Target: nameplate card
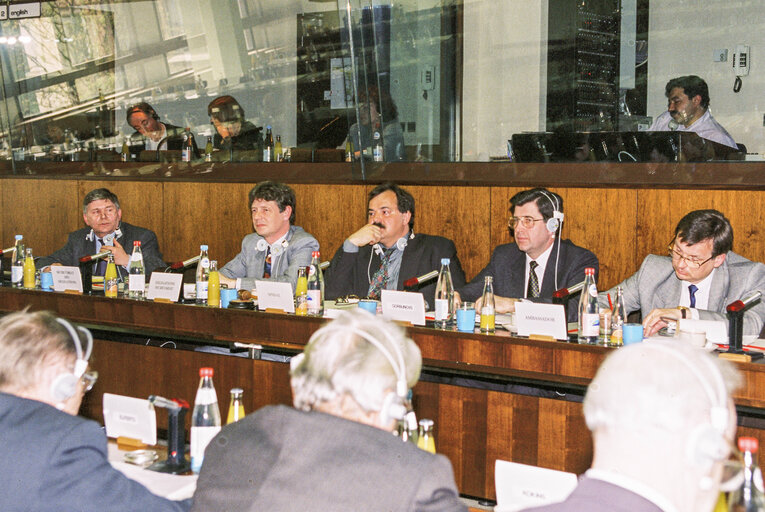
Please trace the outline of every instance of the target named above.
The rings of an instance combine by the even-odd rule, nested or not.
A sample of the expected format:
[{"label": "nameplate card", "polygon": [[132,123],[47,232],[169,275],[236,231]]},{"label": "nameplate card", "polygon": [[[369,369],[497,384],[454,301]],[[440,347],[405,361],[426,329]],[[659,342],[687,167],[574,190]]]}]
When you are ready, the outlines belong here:
[{"label": "nameplate card", "polygon": [[52,265],[50,268],[53,279],[53,288],[55,291],[64,292],[68,290],[73,290],[82,293],[83,291],[83,285],[79,267]]},{"label": "nameplate card", "polygon": [[417,292],[409,292],[390,290],[382,290],[381,296],[382,308],[382,315],[388,319],[408,322],[414,325],[425,325],[425,307],[423,295]]},{"label": "nameplate card", "polygon": [[295,313],[293,292],[291,283],[270,281],[256,281],[256,286],[258,298],[258,306],[259,310],[263,311],[267,309],[276,309],[291,313]]},{"label": "nameplate card", "polygon": [[105,428],[107,436],[112,438],[125,437],[139,440],[148,445],[156,445],[157,441],[156,413],[154,408],[148,400],[107,393],[103,394],[103,411]]},{"label": "nameplate card", "polygon": [[567,326],[565,309],[563,305],[555,304],[546,304],[518,301],[515,305],[515,322],[519,336],[543,335],[552,337],[559,340],[567,340]]},{"label": "nameplate card", "polygon": [[173,302],[177,302],[179,298],[182,285],[183,274],[174,274],[159,272],[152,272],[147,295],[148,300],[164,299]]}]

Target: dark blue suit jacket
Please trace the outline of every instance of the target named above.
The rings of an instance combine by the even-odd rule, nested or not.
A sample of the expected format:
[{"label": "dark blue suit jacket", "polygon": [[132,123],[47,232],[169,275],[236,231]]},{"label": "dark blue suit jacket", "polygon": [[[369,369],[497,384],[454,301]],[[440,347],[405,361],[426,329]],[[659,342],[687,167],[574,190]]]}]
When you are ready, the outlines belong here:
[{"label": "dark blue suit jacket", "polygon": [[[485,275],[493,276],[494,292],[497,296],[513,298],[524,298],[525,291],[526,254],[519,249],[514,242],[496,247],[487,266],[469,283],[458,290],[463,301],[475,301],[482,295]],[[563,240],[560,246],[560,263],[557,267],[557,279],[558,289],[574,285],[584,280],[584,268],[594,267],[597,277],[599,267],[597,257],[590,251],[577,246],[569,240]],[[540,293],[540,299],[549,303],[556,288],[555,283],[556,264],[558,256],[558,242],[556,239],[547,263]],[[578,318],[578,295],[568,301],[567,318],[569,322],[576,322]]]},{"label": "dark blue suit jacket", "polygon": [[[129,256],[133,248],[133,242],[137,240],[141,241],[141,248],[143,256],[146,275],[148,276],[155,270],[163,270],[166,266],[161,254],[156,236],[152,231],[123,222],[119,225],[123,235],[117,239]],[[91,241],[88,236],[92,228],[85,227],[69,234],[66,245],[49,256],[36,259],[36,268],[44,268],[53,263],[58,263],[69,266],[78,266],[80,257],[96,254],[96,241],[94,236]],[[123,279],[127,276],[125,270],[118,266],[118,271]]]},{"label": "dark blue suit jacket", "polygon": [[[404,282],[413,277],[421,276],[431,271],[440,269],[441,258],[450,258],[450,267],[454,288],[458,290],[465,282],[465,276],[456,253],[456,247],[451,240],[437,236],[421,234],[416,234],[408,243],[403,253],[396,290],[404,290]],[[373,250],[371,245],[360,247],[357,253],[346,253],[341,246],[335,254],[325,274],[325,298],[332,299],[349,294],[366,297],[369,287],[368,269],[371,277],[381,266],[381,259]],[[436,280],[434,279],[408,291],[421,292],[431,309],[434,305]]]},{"label": "dark blue suit jacket", "polygon": [[0,392],[0,506],[3,512],[29,511],[46,512],[70,511],[117,512],[182,512],[190,507],[190,502],[175,502],[158,497],[136,482],[129,479],[110,465],[107,458],[106,438],[102,429],[94,422],[70,415],[44,403]]}]

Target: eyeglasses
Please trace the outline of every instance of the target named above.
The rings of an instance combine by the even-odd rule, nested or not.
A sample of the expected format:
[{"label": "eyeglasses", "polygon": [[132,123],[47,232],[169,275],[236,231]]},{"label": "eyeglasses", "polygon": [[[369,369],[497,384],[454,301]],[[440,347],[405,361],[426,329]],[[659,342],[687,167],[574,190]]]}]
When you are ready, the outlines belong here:
[{"label": "eyeglasses", "polygon": [[683,261],[687,266],[691,268],[698,269],[706,263],[714,258],[714,256],[702,261],[697,259],[684,256],[674,249],[674,242],[667,247],[668,255],[676,262]]},{"label": "eyeglasses", "polygon": [[508,226],[512,229],[516,228],[520,223],[524,228],[529,229],[533,227],[535,222],[543,221],[546,220],[542,218],[536,219],[526,216],[524,217],[511,217],[508,222]]},{"label": "eyeglasses", "polygon": [[82,375],[81,379],[83,383],[84,392],[89,392],[94,386],[98,379],[98,371],[91,370],[86,372]]}]

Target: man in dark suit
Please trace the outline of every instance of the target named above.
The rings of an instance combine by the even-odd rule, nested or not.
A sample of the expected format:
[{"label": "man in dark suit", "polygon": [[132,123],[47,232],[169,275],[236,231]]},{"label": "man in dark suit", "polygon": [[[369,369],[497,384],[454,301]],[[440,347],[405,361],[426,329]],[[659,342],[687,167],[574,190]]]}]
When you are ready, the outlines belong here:
[{"label": "man in dark suit", "polygon": [[194,497],[193,511],[291,511],[312,510],[325,512],[426,511],[462,512],[468,510],[459,499],[450,463],[444,456],[431,454],[390,434],[397,421],[409,413],[408,390],[417,382],[421,367],[420,350],[397,325],[358,309],[347,312],[314,333],[302,353],[291,360],[291,382],[295,409],[284,406],[267,406],[224,428],[207,446]]},{"label": "man in dark suit", "polygon": [[[88,227],[80,229],[69,234],[66,245],[49,256],[36,259],[36,268],[43,268],[57,264],[72,266],[77,266],[81,257],[96,254],[104,250],[112,252],[120,278],[126,278],[130,257],[127,251],[133,252],[133,241],[140,241],[146,275],[150,275],[154,270],[163,269],[166,265],[162,258],[156,235],[152,231],[122,222],[122,214],[118,197],[106,188],[91,190],[83,200],[83,218]],[[93,267],[94,275],[102,275],[103,264],[96,262]]]},{"label": "man in dark suit", "polygon": [[671,340],[660,340],[630,345],[613,352],[603,363],[588,388],[584,401],[584,417],[593,437],[593,466],[581,477],[578,485],[567,499],[560,503],[529,509],[525,512],[684,512],[711,511],[721,491],[729,491],[741,484],[734,472],[722,471],[729,456],[736,429],[736,415],[731,396],[741,379],[732,365],[690,345]]},{"label": "man in dark suit", "polygon": [[[591,267],[595,269],[597,279],[598,260],[592,252],[577,246],[569,240],[561,240],[560,233],[563,220],[563,200],[559,195],[541,187],[516,193],[511,199],[509,226],[516,242],[497,246],[488,265],[469,283],[457,291],[461,300],[476,301],[476,310],[480,311],[485,276],[493,276],[496,313],[506,313],[515,311],[515,302],[523,298],[540,301],[550,301],[555,290],[584,281],[584,268]],[[578,320],[577,301],[569,301],[567,312],[568,322],[574,322]]]},{"label": "man in dark suit", "polygon": [[[407,191],[392,183],[377,185],[369,194],[368,211],[368,223],[347,238],[335,254],[326,275],[326,298],[331,299],[350,294],[379,300],[381,289],[404,290],[405,281],[441,268],[441,258],[449,258],[452,278],[455,289],[465,284],[465,277],[456,253],[456,247],[451,240],[437,236],[414,233],[415,200]],[[430,307],[434,306],[436,279],[406,291],[420,291]]]},{"label": "man in dark suit", "polygon": [[107,441],[102,428],[96,423],[77,416],[83,396],[94,384],[98,373],[88,370],[88,361],[92,347],[92,337],[86,329],[72,325],[48,312],[15,312],[0,319],[0,467],[3,477],[0,481],[0,510],[7,512],[35,511],[46,512],[62,511],[101,512],[133,511],[178,512],[188,510],[190,503],[170,501],[156,496],[137,482],[129,479],[110,465],[107,456]]}]

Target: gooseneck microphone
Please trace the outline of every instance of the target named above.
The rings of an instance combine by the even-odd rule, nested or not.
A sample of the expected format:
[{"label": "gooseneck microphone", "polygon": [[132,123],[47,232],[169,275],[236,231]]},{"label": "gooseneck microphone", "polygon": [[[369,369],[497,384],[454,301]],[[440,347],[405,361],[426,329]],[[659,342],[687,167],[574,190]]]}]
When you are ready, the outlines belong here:
[{"label": "gooseneck microphone", "polygon": [[761,298],[762,294],[760,291],[755,291],[746,297],[742,299],[734,301],[725,308],[728,313],[740,313],[744,311],[749,307],[754,304],[757,300]]},{"label": "gooseneck microphone", "polygon": [[584,281],[581,282],[566,288],[559,289],[554,292],[552,297],[553,301],[558,300],[562,300],[582,290],[584,286]]},{"label": "gooseneck microphone", "polygon": [[2,249],[2,255],[4,255],[11,252],[15,249],[15,246],[10,247],[5,249]]},{"label": "gooseneck microphone", "polygon": [[199,262],[201,255],[197,255],[193,257],[183,261],[176,262],[170,265],[168,269],[175,270],[185,268],[193,264]]},{"label": "gooseneck microphone", "polygon": [[324,270],[329,267],[330,263],[330,261],[324,261],[319,264],[319,268],[322,270]]},{"label": "gooseneck microphone", "polygon": [[96,261],[101,259],[105,257],[109,254],[110,254],[110,251],[103,251],[93,255],[85,256],[79,259],[80,264],[81,263],[86,263],[92,261]]},{"label": "gooseneck microphone", "polygon": [[413,277],[409,279],[404,282],[404,288],[410,288],[431,280],[437,277],[439,272],[438,270],[434,270],[421,276]]}]

